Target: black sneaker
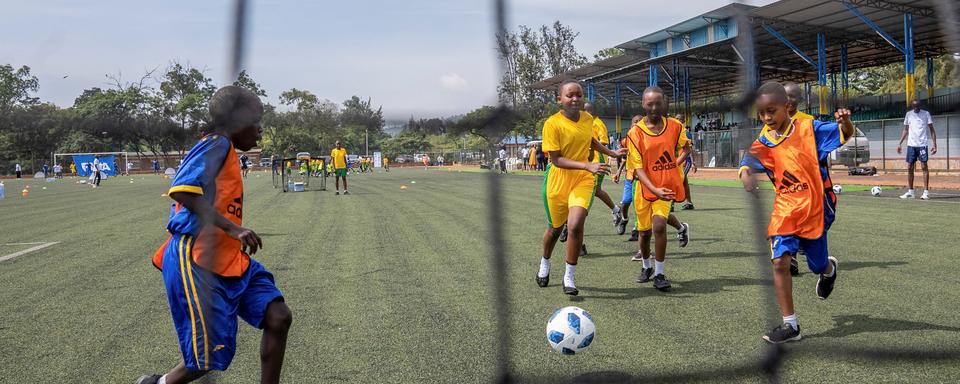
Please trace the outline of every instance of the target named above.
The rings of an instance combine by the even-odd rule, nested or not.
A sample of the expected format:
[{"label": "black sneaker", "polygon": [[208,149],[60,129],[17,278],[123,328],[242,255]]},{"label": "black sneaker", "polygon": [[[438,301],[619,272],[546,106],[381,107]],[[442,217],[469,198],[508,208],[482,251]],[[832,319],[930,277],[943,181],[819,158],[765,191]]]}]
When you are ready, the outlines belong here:
[{"label": "black sneaker", "polygon": [[623,218],[617,226],[617,233],[618,235],[622,235],[625,233],[625,229],[627,225],[627,221],[629,221],[625,218]]},{"label": "black sneaker", "polygon": [[582,257],[587,255],[588,254],[587,249],[584,243],[583,245],[582,243],[579,256],[581,256]]},{"label": "black sneaker", "polygon": [[348,195],[350,194],[349,192],[345,190],[343,193],[344,195]]},{"label": "black sneaker", "polygon": [[657,290],[664,291],[669,290],[671,284],[669,280],[667,280],[664,274],[659,274],[653,277],[653,285]]},{"label": "black sneaker", "polygon": [[798,261],[797,261],[796,257],[791,257],[790,266],[790,272],[791,276],[799,276],[800,274]]},{"label": "black sneaker", "polygon": [[134,384],[156,384],[162,376],[160,375],[144,375],[137,379]]},{"label": "black sneaker", "polygon": [[628,241],[633,242],[634,242],[638,241],[639,233],[639,231],[635,229],[633,229],[629,238]]},{"label": "black sneaker", "polygon": [[340,191],[336,191],[335,195],[340,195]]},{"label": "black sneaker", "polygon": [[778,344],[795,341],[799,341],[801,338],[799,327],[795,329],[790,324],[781,324],[763,336],[763,339],[768,342],[774,344]]},{"label": "black sneaker", "polygon": [[567,228],[565,224],[562,229],[561,233],[559,237],[559,241],[562,242],[566,242],[568,233],[567,232]]},{"label": "black sneaker", "polygon": [[689,225],[686,223],[681,223],[681,227],[677,234],[677,238],[679,243],[679,247],[682,248],[688,245],[689,241]]},{"label": "black sneaker", "polygon": [[549,275],[545,276],[546,277],[541,277],[537,275],[536,278],[537,285],[540,287],[547,287],[549,282]]},{"label": "black sneaker", "polygon": [[569,295],[573,296],[577,296],[579,291],[576,287],[574,287],[563,285],[563,293]]},{"label": "black sneaker", "polygon": [[694,210],[695,208],[693,204],[691,203],[684,203],[686,204],[682,205],[681,210]]},{"label": "black sneaker", "polygon": [[650,281],[654,271],[653,268],[642,268],[641,272],[637,280],[635,281],[638,283],[646,283]]},{"label": "black sneaker", "polygon": [[827,299],[834,289],[834,286],[837,276],[838,261],[834,257],[830,256],[828,259],[830,263],[832,263],[834,269],[833,276],[827,277],[820,273],[816,287],[816,292],[817,296],[821,299]]}]

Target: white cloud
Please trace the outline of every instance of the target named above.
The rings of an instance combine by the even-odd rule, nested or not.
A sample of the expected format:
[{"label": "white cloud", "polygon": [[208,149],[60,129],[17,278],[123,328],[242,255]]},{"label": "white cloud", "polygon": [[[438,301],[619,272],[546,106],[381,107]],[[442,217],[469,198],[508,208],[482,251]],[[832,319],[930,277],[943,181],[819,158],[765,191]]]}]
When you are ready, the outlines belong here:
[{"label": "white cloud", "polygon": [[458,91],[466,88],[468,84],[466,80],[457,73],[451,73],[440,76],[440,81],[441,85],[444,89]]}]

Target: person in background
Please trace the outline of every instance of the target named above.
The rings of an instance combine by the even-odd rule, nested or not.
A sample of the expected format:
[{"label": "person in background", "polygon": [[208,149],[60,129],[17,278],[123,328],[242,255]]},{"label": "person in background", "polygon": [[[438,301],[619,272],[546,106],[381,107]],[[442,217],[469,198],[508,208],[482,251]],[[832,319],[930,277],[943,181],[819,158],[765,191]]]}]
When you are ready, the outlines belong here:
[{"label": "person in background", "polygon": [[903,141],[908,138],[906,160],[908,164],[908,191],[899,197],[903,199],[914,198],[914,176],[915,164],[919,159],[923,173],[924,190],[919,198],[923,200],[929,199],[928,143],[932,143],[929,153],[931,155],[937,153],[936,133],[933,124],[931,115],[928,111],[921,109],[921,101],[913,100],[911,104],[912,109],[906,113],[904,120],[904,128],[897,147],[897,154],[901,153]]},{"label": "person in background", "polygon": [[44,163],[42,167],[43,178],[48,178],[49,168],[48,164]]},{"label": "person in background", "polygon": [[507,173],[506,166],[507,152],[506,154],[506,146],[504,145],[503,144],[498,152],[498,163],[500,168],[500,172],[501,174],[505,174]]},{"label": "person in background", "polygon": [[126,175],[130,175],[133,168],[133,163],[128,161],[126,165]]},{"label": "person in background", "polygon": [[249,170],[249,158],[246,154],[242,154],[239,159],[242,175],[243,178],[247,178],[247,177]]},{"label": "person in background", "polygon": [[529,148],[525,146],[522,150],[521,152],[520,163],[523,170],[529,170],[527,162],[529,158],[529,152],[530,152]]},{"label": "person in background", "polygon": [[438,165],[441,166],[444,164],[444,158],[442,154],[439,154],[437,158]]},{"label": "person in background", "polygon": [[546,167],[547,159],[546,155],[542,148],[542,143],[538,144],[536,149],[537,169],[539,171],[545,171]]},{"label": "person in background", "polygon": [[63,177],[62,170],[63,170],[61,165],[58,163],[59,164],[55,164],[53,168],[54,172],[54,177],[58,179],[64,178]]},{"label": "person in background", "polygon": [[71,163],[70,166],[71,175],[74,177],[77,176],[76,168],[76,164],[75,163]]},{"label": "person in background", "polygon": [[16,162],[15,166],[15,170],[16,178],[19,179],[22,177],[22,169],[20,164]]}]

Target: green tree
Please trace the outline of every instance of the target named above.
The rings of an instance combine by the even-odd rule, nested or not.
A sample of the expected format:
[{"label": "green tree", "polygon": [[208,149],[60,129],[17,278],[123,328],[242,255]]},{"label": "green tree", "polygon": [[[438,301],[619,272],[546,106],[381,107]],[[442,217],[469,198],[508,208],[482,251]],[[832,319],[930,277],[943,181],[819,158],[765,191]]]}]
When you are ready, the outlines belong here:
[{"label": "green tree", "polygon": [[200,127],[204,122],[209,121],[207,104],[210,98],[216,90],[211,79],[206,77],[201,70],[174,62],[166,69],[159,87],[161,96],[165,102],[165,111],[167,115],[178,122],[183,129],[190,129],[199,134]]},{"label": "green tree", "polygon": [[234,81],[233,85],[245,88],[251,91],[258,96],[262,97],[266,97],[267,95],[266,91],[257,83],[250,77],[246,70],[242,70],[238,75],[237,81]]},{"label": "green tree", "polygon": [[598,62],[607,59],[620,56],[624,54],[624,50],[614,47],[609,48],[605,48],[600,50],[595,54],[593,54],[594,62]]}]

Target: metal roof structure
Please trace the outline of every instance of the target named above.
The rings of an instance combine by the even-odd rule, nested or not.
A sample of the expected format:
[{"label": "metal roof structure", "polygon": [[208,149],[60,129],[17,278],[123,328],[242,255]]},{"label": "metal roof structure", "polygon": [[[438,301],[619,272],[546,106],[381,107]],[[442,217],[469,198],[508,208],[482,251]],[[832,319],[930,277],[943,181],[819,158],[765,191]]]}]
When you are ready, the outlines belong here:
[{"label": "metal roof structure", "polygon": [[744,60],[734,42],[749,31],[752,38],[759,81],[775,80],[825,83],[827,73],[843,73],[845,81],[847,70],[901,62],[912,63],[912,57],[919,59],[960,51],[960,6],[953,0],[782,0],[760,7],[734,3],[697,16],[677,24],[618,45],[626,53],[622,56],[606,59],[536,83],[533,87],[539,89],[553,89],[564,80],[573,78],[584,82],[597,94],[606,97],[635,94],[652,82],[657,84],[669,94],[675,87],[686,88],[686,99],[730,94],[736,91]]}]

